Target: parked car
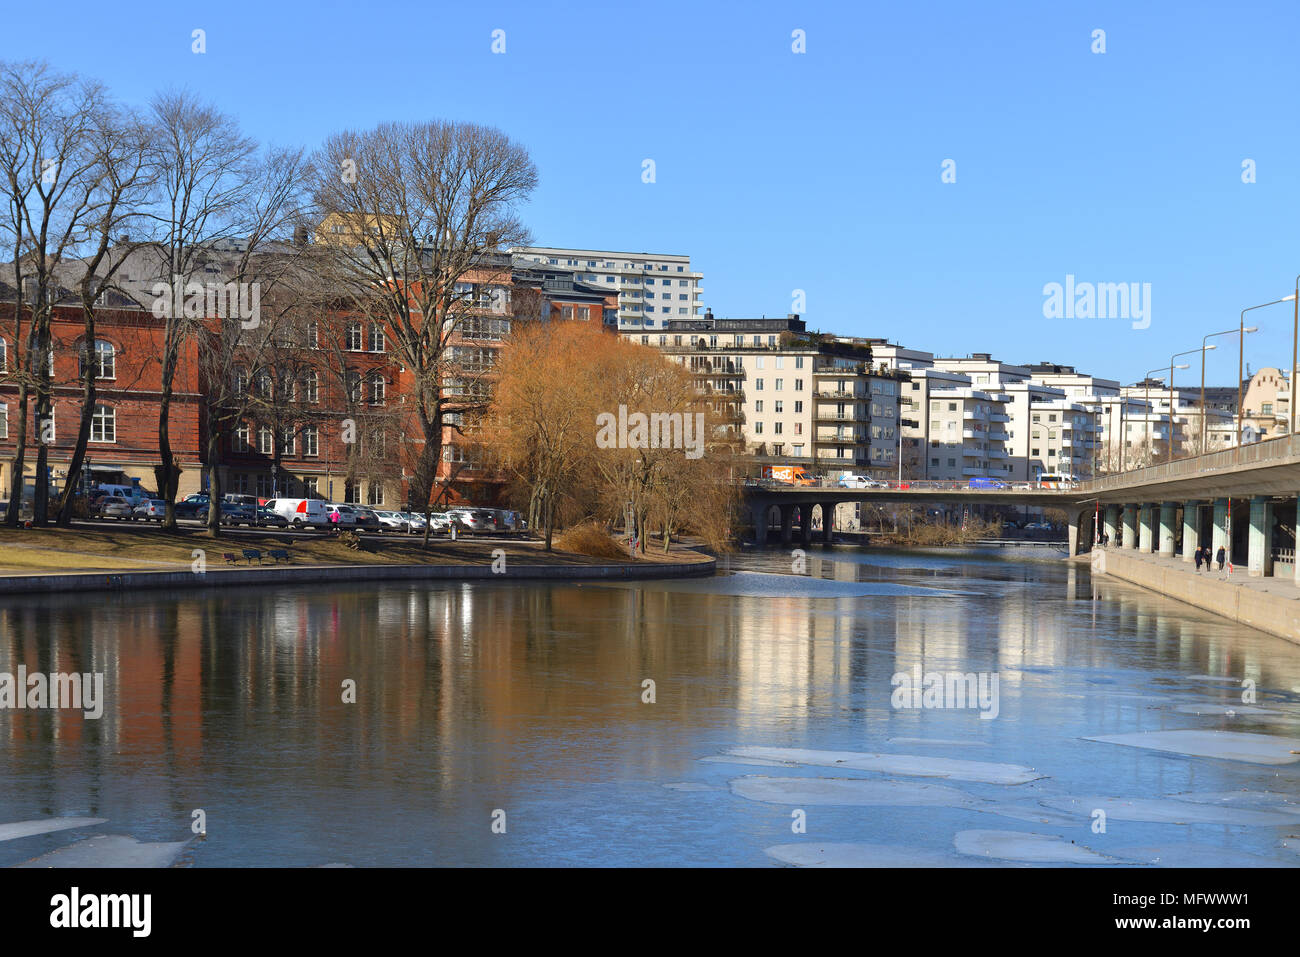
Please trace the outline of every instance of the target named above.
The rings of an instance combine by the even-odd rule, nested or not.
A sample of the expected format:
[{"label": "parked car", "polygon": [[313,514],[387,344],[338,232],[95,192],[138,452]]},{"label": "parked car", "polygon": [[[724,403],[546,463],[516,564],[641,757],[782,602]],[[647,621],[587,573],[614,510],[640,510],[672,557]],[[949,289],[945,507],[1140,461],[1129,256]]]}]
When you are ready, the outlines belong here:
[{"label": "parked car", "polygon": [[517,511],[502,509],[492,509],[496,522],[497,531],[507,534],[515,534],[521,532],[523,523],[520,515]]},{"label": "parked car", "polygon": [[375,515],[379,521],[382,531],[390,531],[404,533],[409,531],[409,519],[405,518],[402,513],[389,510],[374,510]]},{"label": "parked car", "polygon": [[160,522],[164,519],[166,511],[166,501],[159,499],[151,499],[142,504],[134,506],[132,518]]},{"label": "parked car", "polygon": [[332,527],[339,530],[354,528],[356,524],[356,516],[351,507],[343,504],[327,503],[325,508]]},{"label": "parked car", "polygon": [[256,524],[262,526],[288,528],[290,523],[287,517],[264,505],[258,507],[256,511]]},{"label": "parked car", "polygon": [[323,528],[331,528],[331,519],[325,502],[319,499],[301,498],[278,498],[269,500],[265,503],[265,507],[285,518],[290,525],[299,529],[308,527]]},{"label": "parked car", "polygon": [[196,493],[188,496],[175,504],[175,514],[177,518],[195,518],[197,513],[200,508],[206,509],[209,504],[209,495],[201,493]]},{"label": "parked car", "polygon": [[355,525],[357,529],[369,532],[383,532],[383,525],[374,510],[364,506],[354,505],[350,506],[355,516]]},{"label": "parked car", "polygon": [[985,477],[976,477],[970,479],[968,484],[970,489],[990,489],[1001,490],[1007,488],[1007,484],[996,479]]},{"label": "parked car", "polygon": [[[255,513],[248,505],[222,500],[219,504],[219,524],[231,526],[246,525],[253,526],[255,522]],[[202,507],[194,516],[202,523],[207,522],[210,509],[210,505]]]},{"label": "parked car", "polygon": [[109,495],[100,502],[99,515],[104,518],[112,518],[118,520],[134,520],[134,506],[131,501],[121,496],[115,495]]},{"label": "parked car", "polygon": [[871,488],[878,487],[883,483],[878,483],[864,475],[853,473],[845,473],[838,479],[838,486],[842,488]]},{"label": "parked car", "polygon": [[454,523],[458,529],[480,533],[494,531],[498,528],[492,511],[487,509],[458,508],[449,510],[446,514],[450,522]]},{"label": "parked car", "polygon": [[408,531],[413,534],[416,533],[424,533],[426,522],[423,514],[414,512],[399,512],[398,514],[408,522]]}]

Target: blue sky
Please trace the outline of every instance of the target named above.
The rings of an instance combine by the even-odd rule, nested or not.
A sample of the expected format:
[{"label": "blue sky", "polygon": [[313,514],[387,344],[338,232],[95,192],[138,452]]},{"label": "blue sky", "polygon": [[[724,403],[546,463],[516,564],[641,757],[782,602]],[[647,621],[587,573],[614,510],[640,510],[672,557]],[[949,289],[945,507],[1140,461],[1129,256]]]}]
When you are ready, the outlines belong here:
[{"label": "blue sky", "polygon": [[[1287,295],[1299,270],[1300,6],[1292,2],[1176,3],[534,3],[229,3],[182,9],[174,4],[15,6],[7,11],[0,58],[38,58],[104,80],[125,101],[144,104],[157,87],[188,87],[240,118],[248,133],[264,141],[313,146],[332,131],[390,120],[461,119],[497,125],[532,151],[541,184],[524,214],[539,244],[690,254],[704,278],[705,302],[718,316],[784,315],[801,288],[810,328],[882,337],[949,356],[984,350],[1009,361],[1052,360],[1130,382],[1213,332],[1236,326],[1241,308]],[[1045,319],[1043,286],[1069,274],[1080,281],[1151,283],[1151,325],[1143,330],[1122,319]],[[1252,313],[1246,360],[1253,367],[1291,364],[1290,304]],[[1235,339],[1224,338],[1209,362],[1209,379],[1228,384],[1236,373]],[[206,30],[207,53],[191,53],[191,30]],[[793,30],[806,31],[806,54],[791,52]],[[490,52],[495,29],[505,30],[506,54]],[[656,183],[641,182],[645,158],[656,163]],[[1245,159],[1256,162],[1256,183],[1241,182]],[[956,163],[956,183],[940,182],[946,159]],[[1105,30],[1106,53],[1091,52],[1096,29]]]}]

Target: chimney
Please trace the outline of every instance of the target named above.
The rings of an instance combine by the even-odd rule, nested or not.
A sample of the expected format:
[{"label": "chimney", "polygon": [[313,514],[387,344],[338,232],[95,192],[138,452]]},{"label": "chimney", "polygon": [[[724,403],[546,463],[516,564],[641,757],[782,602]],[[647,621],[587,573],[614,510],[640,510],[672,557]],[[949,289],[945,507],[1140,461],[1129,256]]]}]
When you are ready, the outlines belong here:
[{"label": "chimney", "polygon": [[707,321],[712,321],[714,317],[710,309],[712,308],[706,307],[706,311],[703,318]]},{"label": "chimney", "polygon": [[303,246],[307,244],[308,231],[306,226],[300,225],[295,227],[294,234],[294,241],[295,245]]}]

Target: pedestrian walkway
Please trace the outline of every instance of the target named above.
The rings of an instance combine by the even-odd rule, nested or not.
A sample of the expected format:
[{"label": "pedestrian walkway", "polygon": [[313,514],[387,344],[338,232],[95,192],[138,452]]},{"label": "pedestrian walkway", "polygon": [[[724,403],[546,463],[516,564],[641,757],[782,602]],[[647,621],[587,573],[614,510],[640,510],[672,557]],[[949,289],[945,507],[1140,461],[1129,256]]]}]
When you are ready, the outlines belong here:
[{"label": "pedestrian walkway", "polygon": [[1156,567],[1184,572],[1190,577],[1236,585],[1258,592],[1282,596],[1300,600],[1300,588],[1296,587],[1293,575],[1274,577],[1251,577],[1244,565],[1235,565],[1230,575],[1226,564],[1221,572],[1214,563],[1208,570],[1203,566],[1198,574],[1194,562],[1184,562],[1180,556],[1167,556],[1156,553],[1148,553],[1133,549],[1120,549],[1112,547],[1102,551],[1108,553],[1121,552],[1125,557],[1147,562]]}]

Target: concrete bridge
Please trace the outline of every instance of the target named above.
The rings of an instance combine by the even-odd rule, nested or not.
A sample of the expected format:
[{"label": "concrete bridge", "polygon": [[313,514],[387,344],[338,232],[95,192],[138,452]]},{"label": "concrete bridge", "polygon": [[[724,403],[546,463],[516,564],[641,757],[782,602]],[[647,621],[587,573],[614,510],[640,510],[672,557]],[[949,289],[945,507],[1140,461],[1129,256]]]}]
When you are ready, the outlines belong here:
[{"label": "concrete bridge", "polygon": [[755,524],[757,544],[766,544],[772,508],[780,511],[780,540],[785,546],[793,543],[796,512],[801,543],[811,544],[813,508],[821,509],[821,541],[831,541],[834,506],[846,502],[1013,504],[1057,508],[1068,513],[1071,555],[1096,539],[1096,520],[1109,537],[1110,545],[1181,558],[1190,563],[1197,545],[1209,545],[1216,554],[1221,546],[1235,566],[1245,565],[1249,576],[1273,577],[1276,569],[1300,585],[1300,562],[1296,562],[1297,495],[1300,491],[1300,433],[1272,440],[1102,477],[1070,489],[1023,488],[973,489],[946,482],[890,482],[886,488],[850,489],[831,487],[747,486],[743,493]]}]

